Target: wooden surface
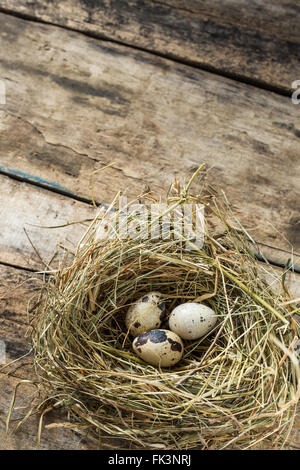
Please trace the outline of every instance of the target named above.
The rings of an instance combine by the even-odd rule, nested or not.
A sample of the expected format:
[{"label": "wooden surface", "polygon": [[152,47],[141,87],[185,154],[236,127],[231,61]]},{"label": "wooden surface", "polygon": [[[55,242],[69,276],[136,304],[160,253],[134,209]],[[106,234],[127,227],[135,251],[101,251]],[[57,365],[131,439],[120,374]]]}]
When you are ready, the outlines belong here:
[{"label": "wooden surface", "polygon": [[[74,250],[87,227],[86,219],[92,219],[96,214],[96,209],[89,205],[47,190],[20,182],[4,176],[0,175],[1,194],[6,196],[0,198],[0,216],[1,220],[0,251],[0,262],[32,270],[46,270],[49,263],[52,268],[57,267],[62,253],[58,246],[61,242],[67,248]],[[46,225],[55,227],[63,225],[63,227],[50,229],[40,228]],[[66,225],[71,223],[74,225]]]},{"label": "wooden surface", "polygon": [[129,1],[107,0],[69,0],[65,1],[53,0],[49,1],[39,0],[0,0],[0,6],[2,10],[26,15],[33,18],[81,31],[99,37],[129,45],[222,74],[248,82],[253,82],[261,86],[267,86],[285,94],[290,92],[292,82],[299,77],[300,40],[299,19],[300,6],[297,1],[283,0],[256,0],[250,2],[246,0],[159,0],[133,0]]},{"label": "wooden surface", "polygon": [[[29,329],[27,325],[27,318],[26,305],[41,286],[41,276],[23,270],[5,266],[0,264],[0,306],[1,310],[0,321],[0,339],[6,342],[6,364],[27,354],[27,356],[1,371],[2,364],[0,367],[0,450],[37,449],[37,433],[39,417],[35,415],[28,420],[16,434],[6,435],[5,430],[5,424],[14,389],[21,380],[30,380],[36,383],[36,377],[32,365],[32,356],[30,352]],[[47,425],[55,423],[63,423],[68,420],[62,410],[46,416],[43,431],[40,448],[53,450],[94,448],[94,445],[83,436],[67,428],[57,428],[47,429]],[[17,424],[16,420],[25,416],[26,412],[30,409],[36,390],[34,385],[24,383],[19,389],[11,424],[10,431]]]},{"label": "wooden surface", "polygon": [[[132,197],[147,187],[162,195],[175,177],[188,179],[196,167],[204,161],[209,169],[208,180],[223,189],[238,215],[265,255],[275,264],[285,264],[288,259],[300,266],[300,176],[300,106],[293,105],[289,97],[292,81],[300,79],[298,5],[288,1],[205,0],[179,2],[175,0],[159,1],[68,0],[64,2],[52,1],[0,0],[0,79],[6,84],[6,104],[0,106],[0,337],[7,345],[7,360],[13,360],[28,353],[22,360],[0,371],[0,449],[35,449],[38,417],[34,415],[16,435],[5,435],[5,422],[13,390],[20,379],[36,379],[32,366],[26,314],[27,302],[39,288],[42,275],[36,272],[57,267],[64,252],[61,245],[73,250],[95,210],[91,205],[90,177],[93,171],[115,161],[114,167],[95,175],[94,195],[99,203],[109,203],[119,188]],[[94,448],[94,443],[68,428],[46,428],[42,436],[41,449],[77,449]],[[24,415],[32,401],[34,386],[27,384],[20,389],[13,419]],[[295,298],[300,298],[300,275],[288,272],[288,283]],[[275,288],[279,288],[278,279],[267,264],[261,263],[261,271]],[[66,422],[67,418],[61,411],[45,418],[45,424]],[[295,448],[300,446],[299,433],[295,428],[293,435]],[[61,228],[40,228],[44,224]],[[276,267],[277,276],[284,272]]]},{"label": "wooden surface", "polygon": [[16,176],[27,180],[33,177],[38,184],[88,199],[91,195],[90,178],[92,171],[114,161],[116,165],[95,177],[95,198],[100,202],[109,203],[119,188],[125,191],[131,196],[138,194],[148,185],[158,193],[165,192],[175,177],[188,178],[199,164],[205,161],[210,169],[208,180],[224,188],[238,215],[258,241],[287,250],[293,245],[296,251],[300,252],[299,221],[299,202],[300,198],[299,177],[299,110],[288,98],[205,72],[197,70],[118,45],[110,44],[52,26],[37,24],[0,14],[1,33],[0,74],[7,83],[7,104],[1,107],[1,172],[8,173],[12,168]]}]

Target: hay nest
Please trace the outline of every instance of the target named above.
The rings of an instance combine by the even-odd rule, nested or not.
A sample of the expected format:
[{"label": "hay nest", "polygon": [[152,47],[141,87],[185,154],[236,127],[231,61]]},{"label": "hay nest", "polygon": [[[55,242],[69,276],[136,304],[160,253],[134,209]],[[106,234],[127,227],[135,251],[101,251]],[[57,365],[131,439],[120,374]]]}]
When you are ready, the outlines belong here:
[{"label": "hay nest", "polygon": [[[53,274],[43,288],[42,297],[32,313],[33,336],[36,370],[40,378],[40,388],[43,398],[38,408],[44,412],[56,406],[66,407],[75,430],[87,434],[107,448],[166,449],[201,449],[250,448],[287,446],[299,396],[299,367],[291,348],[298,336],[290,315],[296,307],[287,302],[288,293],[282,281],[282,293],[273,291],[258,273],[258,266],[249,246],[249,236],[234,216],[226,200],[204,183],[203,172],[200,168],[182,190],[176,181],[168,194],[166,209],[157,220],[163,221],[166,216],[180,212],[187,203],[202,204],[205,208],[205,233],[203,246],[199,248],[187,234],[180,233],[172,224],[169,238],[147,238],[142,236],[152,223],[148,221],[135,225],[136,237],[103,237],[103,228],[110,232],[112,218],[119,221],[121,214],[114,201],[109,209],[94,219],[81,242],[70,265]],[[191,301],[204,302],[218,313],[218,323],[210,333],[196,341],[186,341],[184,358],[173,368],[154,367],[142,361],[132,351],[132,341],[125,328],[124,318],[130,304],[149,291],[159,291],[164,294],[168,313],[179,303]],[[200,178],[198,194],[190,195],[190,187],[196,177]],[[146,193],[143,200],[156,204],[154,196]],[[129,222],[136,223],[138,216],[132,212]],[[168,328],[167,319],[163,327]]]}]

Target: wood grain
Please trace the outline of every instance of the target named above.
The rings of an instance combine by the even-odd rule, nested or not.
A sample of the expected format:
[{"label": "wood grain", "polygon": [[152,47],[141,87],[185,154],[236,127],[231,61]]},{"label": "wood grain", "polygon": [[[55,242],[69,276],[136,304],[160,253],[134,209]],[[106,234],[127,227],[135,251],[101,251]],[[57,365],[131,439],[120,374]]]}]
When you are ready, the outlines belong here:
[{"label": "wood grain", "polygon": [[114,161],[115,166],[95,175],[94,195],[99,202],[109,203],[120,188],[130,196],[136,195],[149,186],[158,194],[165,193],[175,176],[186,180],[203,161],[207,163],[209,181],[225,191],[242,222],[257,241],[289,251],[292,245],[297,253],[300,248],[299,202],[300,198],[299,171],[300,158],[298,108],[287,98],[280,96],[122,46],[90,38],[53,26],[37,24],[1,14],[0,76],[7,85],[7,103],[0,108],[0,172],[10,171],[22,179],[63,192],[71,193],[76,197],[91,198],[90,180],[92,172]]},{"label": "wood grain", "polygon": [[[16,433],[7,435],[5,431],[5,424],[13,393],[16,385],[21,381],[17,378],[5,375],[0,373],[0,385],[1,389],[0,400],[0,450],[37,450],[37,438],[38,432],[39,416],[35,415],[30,417],[21,427]],[[44,450],[90,450],[95,449],[95,444],[83,436],[72,430],[67,428],[57,427],[48,429],[46,425],[53,424],[61,424],[67,421],[66,413],[61,410],[56,412],[52,412],[45,416],[43,423],[44,424],[39,449]],[[23,418],[32,405],[32,397],[36,390],[34,386],[30,384],[22,384],[19,388],[16,402],[11,422],[10,431],[14,428],[19,420]]]},{"label": "wood grain", "polygon": [[100,38],[108,39],[126,44],[222,74],[276,89],[282,93],[290,93],[293,80],[299,79],[299,47],[300,37],[298,20],[299,14],[299,4],[287,0],[257,0],[250,2],[246,0],[224,0],[220,2],[216,0],[187,0],[183,2],[178,0],[133,0],[129,1],[107,0],[69,0],[62,2],[58,0],[45,1],[41,0],[0,0],[1,11],[7,11],[81,31]]},{"label": "wood grain", "polygon": [[[36,383],[37,377],[33,369],[33,360],[32,353],[10,365],[10,363],[31,351],[29,335],[30,331],[27,322],[27,304],[32,305],[32,296],[37,294],[41,285],[42,276],[36,273],[29,273],[24,270],[6,266],[0,265],[0,339],[6,343],[6,367],[1,371],[2,364],[0,367],[0,449],[36,449],[38,422],[39,416],[32,416],[21,428],[17,433],[7,436],[5,432],[5,423],[10,404],[15,387],[20,381],[26,379]],[[95,444],[88,439],[67,428],[46,429],[44,425],[41,442],[41,449],[95,449]],[[22,384],[19,389],[10,429],[16,424],[15,420],[23,417],[30,406],[36,389],[32,384]],[[287,284],[295,298],[300,298],[300,276],[288,273]],[[67,417],[63,410],[58,410],[45,416],[45,425],[67,422]],[[267,269],[262,265],[261,273],[272,285],[274,289],[279,288],[278,274],[281,270]],[[295,426],[293,434],[295,445],[300,445],[300,435]]]},{"label": "wood grain", "polygon": [[[47,270],[59,264],[64,259],[64,250],[59,247],[60,244],[74,252],[78,243],[88,226],[87,219],[92,219],[96,214],[96,209],[86,204],[40,188],[34,187],[25,183],[18,182],[0,175],[1,194],[0,199],[0,262],[10,264],[32,270]],[[62,226],[58,228],[44,228]]]},{"label": "wood grain", "polygon": [[[57,268],[65,259],[66,249],[73,253],[81,238],[85,232],[90,222],[96,215],[97,211],[93,206],[56,193],[52,191],[41,188],[0,175],[0,185],[1,189],[0,200],[0,262],[30,270],[36,270],[45,271]],[[300,256],[295,253],[292,257],[290,252],[281,251],[262,246],[253,246],[253,251],[257,253],[258,249],[271,259],[285,264],[289,257],[296,266],[300,267]]]},{"label": "wood grain", "polygon": [[[0,106],[0,297],[0,340],[5,341],[7,362],[25,356],[0,372],[0,449],[35,449],[38,417],[32,416],[16,435],[5,435],[5,422],[14,388],[21,379],[36,380],[30,348],[26,311],[28,301],[40,287],[42,276],[33,271],[57,266],[63,254],[60,243],[73,250],[86,227],[86,222],[54,229],[36,227],[42,225],[62,225],[94,217],[95,209],[85,202],[91,199],[90,178],[93,171],[115,160],[115,167],[95,176],[95,197],[100,202],[108,203],[120,187],[131,196],[138,194],[148,185],[161,195],[176,176],[188,178],[202,161],[207,161],[210,182],[223,188],[241,219],[255,239],[266,244],[260,246],[267,256],[280,262],[286,262],[292,251],[300,252],[299,225],[299,111],[288,99],[138,50],[148,51],[262,86],[287,94],[299,70],[299,42],[298,7],[285,0],[269,2],[240,0],[184,2],[175,1],[127,2],[80,0],[55,1],[0,0],[0,8],[132,46],[133,48],[94,39],[53,26],[37,24],[0,13],[0,77],[7,87],[7,104]],[[41,449],[93,449],[95,444],[69,429],[43,429]],[[32,402],[34,387],[28,384],[21,387],[12,420],[22,417]],[[287,281],[295,298],[300,298],[299,276],[289,271]],[[45,424],[66,422],[67,417],[62,410],[45,417]],[[261,265],[261,272],[275,288],[279,288],[279,280],[266,265]],[[300,446],[300,435],[294,430],[295,448]],[[300,262],[295,253],[294,263]]]},{"label": "wood grain", "polygon": [[[16,434],[6,435],[5,430],[5,424],[9,408],[15,387],[22,380],[30,380],[37,383],[37,378],[33,368],[31,349],[29,338],[29,328],[27,322],[27,305],[33,295],[37,293],[41,285],[41,276],[18,269],[0,265],[0,339],[6,343],[6,358],[5,369],[0,363],[0,450],[21,450],[36,449],[37,443],[37,433],[39,416],[34,415],[26,422]],[[62,423],[68,420],[66,414],[62,409],[45,416],[40,449],[58,450],[63,449],[82,449],[93,448],[94,444],[70,429],[64,428],[48,429],[44,427],[51,423]],[[23,383],[18,390],[17,398],[10,428],[11,431],[16,424],[16,419],[22,418],[30,408],[36,389],[34,385]],[[23,359],[16,360],[25,355]]]}]

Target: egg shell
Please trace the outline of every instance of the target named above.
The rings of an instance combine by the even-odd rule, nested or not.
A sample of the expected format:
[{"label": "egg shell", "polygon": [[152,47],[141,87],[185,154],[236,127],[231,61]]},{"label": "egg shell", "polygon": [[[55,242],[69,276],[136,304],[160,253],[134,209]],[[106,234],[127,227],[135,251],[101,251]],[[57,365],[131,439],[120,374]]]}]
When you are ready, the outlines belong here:
[{"label": "egg shell", "polygon": [[132,336],[137,336],[143,333],[160,327],[165,317],[165,304],[163,295],[159,292],[150,292],[142,297],[130,307],[126,315],[125,322],[127,329]]},{"label": "egg shell", "polygon": [[137,355],[139,357],[148,363],[155,366],[166,367],[172,366],[179,362],[183,355],[184,347],[181,338],[172,331],[161,329],[156,329],[142,334],[135,338],[132,345],[134,351]]},{"label": "egg shell", "polygon": [[206,335],[215,325],[217,320],[217,314],[209,307],[203,304],[197,303],[183,303],[174,308],[169,317],[169,328],[183,339],[194,340]]}]

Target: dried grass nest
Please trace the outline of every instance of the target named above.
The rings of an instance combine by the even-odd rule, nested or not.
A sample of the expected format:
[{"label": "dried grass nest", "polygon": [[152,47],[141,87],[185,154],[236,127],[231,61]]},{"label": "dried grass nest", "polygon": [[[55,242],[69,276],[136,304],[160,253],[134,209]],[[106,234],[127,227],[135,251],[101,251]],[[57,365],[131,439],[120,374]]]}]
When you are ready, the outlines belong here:
[{"label": "dried grass nest", "polygon": [[[70,265],[62,267],[44,284],[40,299],[32,313],[33,337],[36,371],[40,378],[41,401],[38,408],[43,414],[54,407],[62,406],[67,409],[74,429],[96,440],[101,448],[164,449],[287,448],[300,393],[299,366],[292,351],[298,329],[291,319],[296,308],[289,302],[288,290],[282,281],[282,293],[273,291],[258,273],[258,264],[249,245],[250,237],[235,217],[225,198],[205,183],[205,172],[200,168],[182,190],[176,181],[167,195],[167,209],[164,216],[181,210],[184,203],[204,204],[205,210],[205,234],[203,248],[186,249],[187,234],[165,239],[119,239],[99,240],[95,234],[100,222],[119,215],[115,199],[107,211],[95,217],[80,244]],[[181,302],[198,301],[211,306],[218,314],[219,319],[213,331],[196,341],[185,341],[185,355],[175,367],[162,369],[146,364],[133,353],[131,347],[132,340],[126,332],[124,317],[129,306],[148,291],[159,291],[164,294],[168,313]],[[191,195],[190,185],[197,180],[198,194]],[[143,195],[145,201],[157,203],[150,193]],[[140,227],[139,236],[149,227]]]}]

